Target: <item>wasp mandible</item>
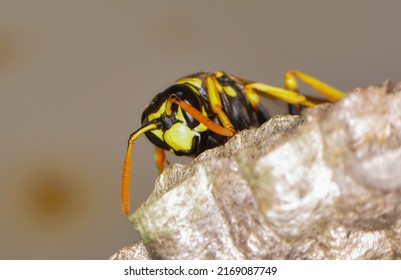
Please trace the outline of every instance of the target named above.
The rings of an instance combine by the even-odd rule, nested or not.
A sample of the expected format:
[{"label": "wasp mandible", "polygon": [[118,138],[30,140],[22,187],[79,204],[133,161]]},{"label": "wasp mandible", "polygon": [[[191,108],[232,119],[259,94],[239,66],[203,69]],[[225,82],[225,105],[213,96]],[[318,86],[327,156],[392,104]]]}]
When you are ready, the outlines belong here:
[{"label": "wasp mandible", "polygon": [[311,107],[321,102],[316,99],[307,97],[298,93],[298,80],[302,81],[322,95],[329,101],[336,101],[342,98],[344,93],[326,84],[315,78],[300,71],[289,71],[285,73],[285,88],[277,87],[262,83],[245,80],[218,70],[214,73],[208,72],[202,72],[193,74],[180,79],[164,91],[156,95],[143,112],[141,121],[143,126],[130,135],[123,168],[121,195],[121,202],[123,213],[127,216],[130,211],[130,200],[129,196],[132,150],[134,141],[143,133],[155,146],[155,162],[160,175],[166,162],[165,150],[179,156],[185,155],[194,157],[206,150],[224,144],[228,139],[241,130],[258,127],[270,118],[269,114],[260,102],[258,94],[263,94],[283,101],[290,104],[290,108],[303,107]]}]

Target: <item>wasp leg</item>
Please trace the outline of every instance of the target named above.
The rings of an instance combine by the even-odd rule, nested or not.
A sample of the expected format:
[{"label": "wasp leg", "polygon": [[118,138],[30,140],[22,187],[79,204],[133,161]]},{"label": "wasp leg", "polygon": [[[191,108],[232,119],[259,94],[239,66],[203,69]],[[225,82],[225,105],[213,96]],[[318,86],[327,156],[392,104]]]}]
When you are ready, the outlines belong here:
[{"label": "wasp leg", "polygon": [[344,96],[344,93],[333,87],[328,85],[325,83],[319,80],[300,71],[291,70],[285,73],[285,84],[287,89],[293,91],[298,91],[298,85],[297,78],[305,83],[322,95],[326,97],[329,101],[336,101],[340,99]]},{"label": "wasp leg", "polygon": [[260,99],[258,94],[253,90],[252,90],[245,88],[244,91],[245,94],[250,103],[250,104],[254,111],[259,111],[260,103]]},{"label": "wasp leg", "polygon": [[213,122],[212,120],[205,116],[198,110],[194,107],[188,104],[181,99],[177,96],[177,95],[173,94],[169,97],[169,99],[166,105],[166,114],[171,114],[171,104],[174,103],[181,107],[181,108],[193,117],[198,121],[204,125],[209,129],[217,134],[230,137],[234,135],[235,132],[230,131],[229,129],[219,125]]},{"label": "wasp leg", "polygon": [[162,149],[158,147],[155,147],[154,158],[155,158],[156,166],[158,170],[158,173],[161,174],[164,168],[164,165],[169,162],[166,160],[165,151]]},{"label": "wasp leg", "polygon": [[315,103],[309,100],[304,96],[292,90],[285,89],[261,83],[252,82],[244,86],[244,90],[247,96],[253,96],[259,92],[273,97],[284,101],[285,102],[290,104],[299,105],[299,104],[304,106],[311,107],[316,105]]},{"label": "wasp leg", "polygon": [[290,115],[300,115],[300,106],[298,105],[292,104],[288,104],[288,110]]},{"label": "wasp leg", "polygon": [[157,128],[156,124],[151,123],[151,124],[142,127],[130,135],[129,139],[123,167],[122,179],[121,192],[121,205],[124,215],[128,216],[130,209],[130,177],[131,173],[132,153],[133,144],[136,139],[142,134],[146,132]]},{"label": "wasp leg", "polygon": [[223,109],[222,100],[221,102],[220,92],[222,89],[219,90],[219,85],[214,76],[209,76],[206,80],[207,89],[210,105],[212,112],[216,114],[218,118],[221,122],[223,126],[233,133],[233,134],[236,133],[234,127],[225,113],[224,113]]}]

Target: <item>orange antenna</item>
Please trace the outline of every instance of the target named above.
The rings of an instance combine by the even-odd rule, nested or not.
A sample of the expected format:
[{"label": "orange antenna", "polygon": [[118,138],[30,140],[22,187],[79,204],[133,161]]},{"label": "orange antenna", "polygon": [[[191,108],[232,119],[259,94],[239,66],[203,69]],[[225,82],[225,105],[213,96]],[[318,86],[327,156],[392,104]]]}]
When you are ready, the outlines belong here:
[{"label": "orange antenna", "polygon": [[142,134],[146,132],[157,128],[157,124],[152,123],[142,127],[130,135],[128,142],[128,144],[124,162],[122,177],[121,196],[121,204],[123,212],[127,217],[130,210],[130,179],[131,171],[132,153],[132,149],[134,141]]},{"label": "orange antenna", "polygon": [[217,134],[224,136],[230,137],[234,135],[234,133],[226,128],[217,124],[204,115],[198,110],[194,107],[188,104],[181,99],[177,96],[177,95],[173,94],[169,97],[167,104],[166,105],[166,112],[167,114],[171,113],[171,107],[172,103],[174,103],[181,107],[181,108],[193,117],[198,121],[203,124],[209,129]]}]

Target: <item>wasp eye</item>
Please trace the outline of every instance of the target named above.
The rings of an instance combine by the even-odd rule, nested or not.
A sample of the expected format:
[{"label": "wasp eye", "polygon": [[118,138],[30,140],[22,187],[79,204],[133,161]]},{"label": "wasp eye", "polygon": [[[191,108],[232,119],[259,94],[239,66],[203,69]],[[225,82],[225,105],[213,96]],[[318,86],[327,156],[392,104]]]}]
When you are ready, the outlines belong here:
[{"label": "wasp eye", "polygon": [[153,120],[159,118],[161,114],[163,104],[166,100],[165,95],[167,95],[163,92],[161,92],[154,97],[150,103],[145,109],[143,112],[141,119],[141,123],[143,124],[147,123],[151,120]]},{"label": "wasp eye", "polygon": [[[202,112],[202,106],[199,95],[197,93],[191,92],[185,92],[187,93],[183,93],[182,97],[181,97],[183,101],[189,104],[197,110],[201,112]],[[181,109],[183,115],[185,119],[185,121],[190,128],[194,128],[199,125],[199,121],[196,120],[190,113],[185,111]]]}]

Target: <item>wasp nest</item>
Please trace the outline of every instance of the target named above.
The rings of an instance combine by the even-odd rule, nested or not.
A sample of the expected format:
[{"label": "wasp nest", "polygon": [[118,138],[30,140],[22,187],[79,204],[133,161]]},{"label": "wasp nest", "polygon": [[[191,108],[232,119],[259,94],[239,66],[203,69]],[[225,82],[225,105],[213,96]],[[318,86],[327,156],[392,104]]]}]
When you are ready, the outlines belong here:
[{"label": "wasp nest", "polygon": [[188,166],[175,165],[167,169],[158,177],[154,191],[146,203],[134,212],[129,218],[142,237],[140,242],[124,248],[112,257],[116,259],[132,258],[173,259],[401,259],[401,82],[393,87],[386,83],[379,87],[357,88],[336,104],[325,104],[306,110],[303,118],[287,115],[274,117],[259,128],[238,133],[223,146],[204,152]]}]

